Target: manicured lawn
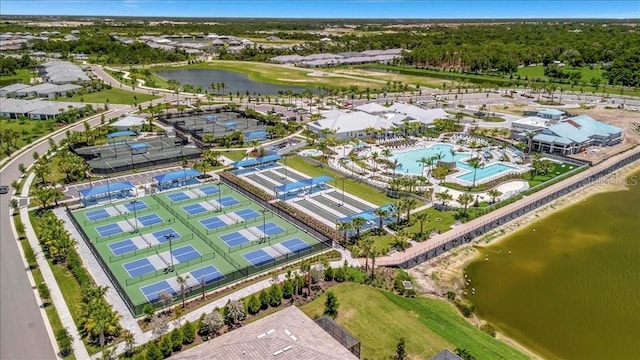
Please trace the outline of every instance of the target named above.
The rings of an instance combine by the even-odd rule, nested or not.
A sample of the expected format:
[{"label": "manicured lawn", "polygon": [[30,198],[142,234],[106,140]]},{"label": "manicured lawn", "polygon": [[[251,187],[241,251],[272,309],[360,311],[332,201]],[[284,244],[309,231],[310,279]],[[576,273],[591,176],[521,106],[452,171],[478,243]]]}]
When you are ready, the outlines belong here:
[{"label": "manicured lawn", "polygon": [[71,97],[59,97],[59,101],[95,103],[103,103],[124,104],[131,105],[135,103],[140,104],[159,98],[150,94],[137,93],[119,89],[112,88],[112,89],[105,90],[88,94],[81,95],[77,94]]},{"label": "manicured lawn", "polygon": [[234,161],[239,161],[245,158],[246,152],[245,150],[230,150],[226,151],[222,150],[223,151],[219,151],[222,155]]},{"label": "manicured lawn", "polygon": [[15,75],[10,75],[0,76],[0,86],[4,86],[9,85],[15,83],[19,83],[30,84],[31,74],[28,69],[21,69],[17,70]]},{"label": "manicured lawn", "polygon": [[[8,119],[0,119],[0,128],[2,132],[5,132],[11,130],[17,133],[16,140],[16,145],[18,149],[32,143],[37,139],[50,133],[56,130],[55,122],[51,120],[43,120],[23,119],[19,120],[13,119]],[[6,157],[5,148],[6,150],[6,144],[2,144],[0,147],[0,159]]]},{"label": "manicured lawn", "polygon": [[[345,191],[379,206],[391,203],[395,200],[382,192],[368,185],[354,181],[353,179],[347,178],[345,181]],[[286,165],[294,169],[302,172],[312,177],[327,175],[337,179],[341,177],[342,175],[327,167],[321,167],[308,163],[298,156],[291,156],[286,158]]]},{"label": "manicured lawn", "polygon": [[554,163],[554,169],[549,174],[541,175],[531,176],[531,173],[525,174],[524,178],[529,182],[529,186],[532,187],[540,184],[562,175],[577,168],[577,166],[568,164],[560,164]]},{"label": "manicured lawn", "polygon": [[[503,343],[482,332],[462,318],[451,304],[440,300],[425,298],[404,298],[389,292],[358,284],[346,283],[335,286],[330,289],[336,296],[339,303],[337,322],[343,326],[361,342],[361,358],[378,359],[391,359],[395,354],[396,346],[400,338],[404,338],[408,359],[429,359],[444,348],[452,349],[465,348],[478,359],[527,359],[525,355]],[[313,318],[322,315],[326,294],[310,303],[301,307],[302,312]]]}]

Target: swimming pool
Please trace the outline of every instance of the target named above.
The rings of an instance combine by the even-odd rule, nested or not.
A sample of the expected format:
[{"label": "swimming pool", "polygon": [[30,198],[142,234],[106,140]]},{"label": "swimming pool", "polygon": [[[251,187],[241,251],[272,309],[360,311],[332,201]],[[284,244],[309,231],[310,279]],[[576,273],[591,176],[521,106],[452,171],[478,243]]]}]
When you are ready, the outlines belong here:
[{"label": "swimming pool", "polygon": [[[392,158],[397,159],[401,165],[395,172],[419,175],[423,175],[423,166],[416,161],[424,157],[432,157],[442,153],[442,161],[456,161],[456,166],[461,170],[461,174],[453,177],[465,182],[473,183],[473,167],[462,161],[463,160],[470,158],[471,154],[467,152],[456,152],[452,157],[451,150],[455,146],[446,144],[435,144],[426,148],[392,153]],[[476,170],[476,182],[480,182],[488,178],[496,176],[500,174],[518,170],[518,168],[502,162],[497,162]]]},{"label": "swimming pool", "polygon": [[299,155],[302,156],[308,156],[312,157],[321,156],[323,152],[317,149],[307,149],[299,152]]}]

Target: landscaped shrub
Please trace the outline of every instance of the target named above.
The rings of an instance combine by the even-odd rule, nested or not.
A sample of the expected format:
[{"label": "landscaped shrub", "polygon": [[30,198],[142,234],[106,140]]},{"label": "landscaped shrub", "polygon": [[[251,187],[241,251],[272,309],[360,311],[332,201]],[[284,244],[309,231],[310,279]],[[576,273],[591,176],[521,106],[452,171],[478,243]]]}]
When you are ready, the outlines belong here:
[{"label": "landscaped shrub", "polygon": [[195,327],[191,322],[187,321],[186,321],[184,325],[182,327],[183,340],[183,344],[191,344],[195,339]]},{"label": "landscaped shrub", "polygon": [[172,345],[172,350],[175,351],[180,351],[182,348],[183,338],[183,334],[180,328],[176,328],[170,333]]},{"label": "landscaped shrub", "polygon": [[261,302],[255,294],[248,298],[247,305],[247,311],[248,313],[253,315],[257,314],[260,310],[261,306]]},{"label": "landscaped shrub", "polygon": [[172,335],[168,334],[164,336],[163,336],[160,342],[160,343],[159,347],[163,357],[164,358],[171,356],[173,347],[172,343],[171,336]]}]

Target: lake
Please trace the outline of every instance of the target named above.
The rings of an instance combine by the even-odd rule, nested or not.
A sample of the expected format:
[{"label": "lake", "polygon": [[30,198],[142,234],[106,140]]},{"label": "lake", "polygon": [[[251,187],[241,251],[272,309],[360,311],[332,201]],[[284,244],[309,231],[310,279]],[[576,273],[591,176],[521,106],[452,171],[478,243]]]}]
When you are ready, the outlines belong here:
[{"label": "lake", "polygon": [[225,83],[224,94],[234,93],[234,95],[238,93],[246,96],[247,90],[250,95],[258,94],[263,95],[277,95],[280,90],[285,91],[290,90],[296,93],[302,92],[305,88],[301,86],[287,85],[279,85],[253,81],[249,79],[248,75],[236,72],[212,69],[182,69],[178,70],[168,70],[154,72],[159,76],[168,80],[175,80],[183,84],[189,84],[195,87],[201,86],[205,90],[214,93],[217,91],[208,88],[213,83]]},{"label": "lake", "polygon": [[[597,194],[575,205],[557,212],[542,220],[537,220],[502,241],[480,249],[480,256],[465,269],[472,283],[468,287],[469,299],[475,303],[478,316],[492,323],[501,331],[545,358],[552,359],[640,359],[640,244],[640,172],[626,179],[630,190]],[[471,287],[476,289],[476,295],[471,295]]]}]

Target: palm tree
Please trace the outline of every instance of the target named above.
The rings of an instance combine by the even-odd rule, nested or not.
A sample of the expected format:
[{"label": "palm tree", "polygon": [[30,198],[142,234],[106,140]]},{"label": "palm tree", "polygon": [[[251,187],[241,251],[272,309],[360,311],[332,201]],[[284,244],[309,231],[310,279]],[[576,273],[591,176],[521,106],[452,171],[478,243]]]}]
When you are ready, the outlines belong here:
[{"label": "palm tree", "polygon": [[374,241],[373,237],[369,236],[365,236],[360,242],[360,247],[365,258],[365,273],[367,272],[369,267],[369,263],[368,260],[374,245]]},{"label": "palm tree", "polygon": [[532,149],[532,143],[534,136],[535,138],[536,133],[532,131],[529,131],[525,134],[528,141],[528,152],[526,153],[530,154]]},{"label": "palm tree", "polygon": [[476,173],[478,168],[482,168],[484,165],[479,158],[473,158],[469,160],[468,163],[474,170],[474,174],[472,187],[475,187],[476,181]]},{"label": "palm tree", "polygon": [[421,212],[416,214],[415,216],[418,221],[419,221],[420,225],[420,235],[424,234],[423,233],[423,231],[424,223],[430,219],[430,216],[428,212],[427,211],[423,211]]},{"label": "palm tree", "polygon": [[377,162],[380,156],[379,152],[375,151],[370,154],[370,157],[373,163],[374,167],[373,172],[375,173],[377,170]]},{"label": "palm tree", "polygon": [[456,200],[460,204],[464,207],[463,216],[466,216],[468,205],[473,202],[474,198],[474,196],[469,193],[461,193]]},{"label": "palm tree", "polygon": [[492,199],[492,204],[496,202],[496,199],[502,196],[502,192],[496,189],[492,189],[487,192],[487,193]]},{"label": "palm tree", "polygon": [[[425,166],[430,168],[433,163],[433,158],[431,157],[423,157],[419,159],[416,162],[422,165],[422,168],[424,174],[424,172]],[[429,175],[429,173],[427,173],[427,178]]]},{"label": "palm tree", "polygon": [[451,147],[449,151],[451,156],[451,162],[453,163],[455,160],[456,151],[455,148]]},{"label": "palm tree", "polygon": [[392,204],[391,211],[391,213],[395,215],[396,217],[396,223],[399,223],[401,215],[404,210],[404,203],[398,200]]},{"label": "palm tree", "polygon": [[448,189],[447,190],[435,194],[435,197],[439,200],[441,201],[443,206],[446,206],[446,203],[452,199],[453,198]]},{"label": "palm tree", "polygon": [[185,300],[187,281],[190,277],[190,276],[191,275],[187,274],[183,276],[177,274],[176,280],[180,286],[181,293],[182,299],[182,306],[183,310],[186,307]]},{"label": "palm tree", "polygon": [[361,216],[357,216],[351,219],[351,221],[353,226],[356,231],[356,237],[359,241],[361,239],[360,235],[360,231],[362,227],[363,227],[367,224],[367,220]]},{"label": "palm tree", "polygon": [[404,207],[407,212],[407,223],[411,222],[410,221],[410,213],[413,208],[417,206],[418,202],[416,199],[409,197],[403,199],[404,203]]},{"label": "palm tree", "polygon": [[382,230],[383,228],[383,226],[384,218],[388,216],[389,215],[389,211],[387,209],[383,208],[378,208],[374,210],[373,214],[379,218],[379,229]]},{"label": "palm tree", "polygon": [[353,229],[353,225],[351,221],[346,221],[342,222],[339,222],[337,225],[337,230],[339,231],[343,231],[344,237],[344,243],[346,246],[347,242],[348,232]]}]

